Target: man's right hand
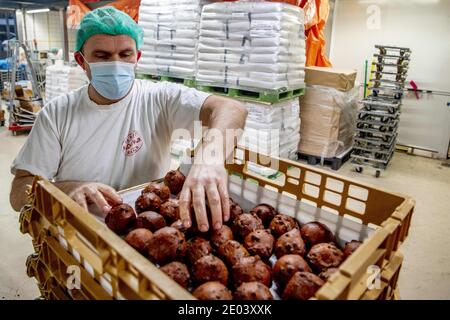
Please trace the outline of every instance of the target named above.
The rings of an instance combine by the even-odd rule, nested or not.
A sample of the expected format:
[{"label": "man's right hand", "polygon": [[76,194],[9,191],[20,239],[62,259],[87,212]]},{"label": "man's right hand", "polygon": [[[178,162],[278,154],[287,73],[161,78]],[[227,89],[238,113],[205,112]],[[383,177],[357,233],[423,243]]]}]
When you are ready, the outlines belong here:
[{"label": "man's right hand", "polygon": [[123,200],[121,196],[111,187],[101,183],[89,182],[59,182],[55,184],[64,191],[76,202],[85,209],[88,210],[88,204],[93,203],[99,208],[102,213],[107,214],[111,209],[111,205],[121,204]]}]

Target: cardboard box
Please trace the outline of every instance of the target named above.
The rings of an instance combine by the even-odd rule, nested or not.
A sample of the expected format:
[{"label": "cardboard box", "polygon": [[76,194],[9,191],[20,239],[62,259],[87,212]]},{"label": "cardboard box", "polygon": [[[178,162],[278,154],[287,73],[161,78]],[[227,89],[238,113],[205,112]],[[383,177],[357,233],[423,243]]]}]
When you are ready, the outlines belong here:
[{"label": "cardboard box", "polygon": [[348,91],[354,88],[357,72],[356,70],[350,70],[333,68],[321,67],[305,67],[305,82],[308,86],[317,85],[329,87],[342,91]]},{"label": "cardboard box", "polygon": [[303,154],[326,158],[331,158],[339,155],[351,147],[353,140],[357,103],[357,93],[355,90],[348,92],[342,92],[335,89],[322,87],[308,87],[304,96],[300,97],[300,116],[301,120],[299,152]]},{"label": "cardboard box", "polygon": [[2,91],[2,97],[3,99],[8,100],[9,98],[9,90],[6,88],[5,87]]},{"label": "cardboard box", "polygon": [[32,89],[26,88],[24,88],[20,85],[16,85],[15,87],[15,91],[17,99],[20,100],[31,101],[33,97],[33,93]]},{"label": "cardboard box", "polygon": [[20,106],[21,108],[31,112],[34,113],[38,113],[41,109],[41,104],[40,102],[36,102],[30,101],[20,100]]}]

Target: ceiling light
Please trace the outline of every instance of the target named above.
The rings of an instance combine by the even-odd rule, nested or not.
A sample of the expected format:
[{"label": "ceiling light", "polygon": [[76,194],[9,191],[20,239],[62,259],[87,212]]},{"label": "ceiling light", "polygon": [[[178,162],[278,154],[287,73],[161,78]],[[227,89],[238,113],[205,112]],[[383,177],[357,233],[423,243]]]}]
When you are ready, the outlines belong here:
[{"label": "ceiling light", "polygon": [[44,8],[46,9],[41,9],[29,10],[25,11],[29,14],[40,13],[48,12],[51,10],[48,8]]}]

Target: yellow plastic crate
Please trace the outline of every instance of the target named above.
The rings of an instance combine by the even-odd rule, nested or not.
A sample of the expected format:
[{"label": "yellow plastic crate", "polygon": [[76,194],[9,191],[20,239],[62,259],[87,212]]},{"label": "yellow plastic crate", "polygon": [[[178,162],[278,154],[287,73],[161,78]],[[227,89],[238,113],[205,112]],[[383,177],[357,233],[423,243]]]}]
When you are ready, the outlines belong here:
[{"label": "yellow plastic crate", "polygon": [[[290,200],[313,207],[324,209],[342,225],[350,223],[360,226],[362,230],[370,227],[372,231],[358,250],[341,265],[338,273],[334,274],[316,294],[315,299],[394,299],[399,275],[403,258],[397,250],[408,234],[415,203],[411,198],[367,185],[322,169],[287,160],[258,155],[242,148],[235,151],[235,163],[225,165],[230,175],[230,193],[239,193],[247,199],[252,199],[251,189],[258,188],[257,194],[266,194],[282,213],[292,215],[301,220],[309,217],[306,213],[285,211]],[[33,258],[35,262],[29,266],[29,275],[36,277],[45,298],[65,297],[75,299],[195,299],[192,295],[166,275],[93,216],[78,205],[49,181],[36,179],[30,194],[30,206],[22,212],[20,219],[21,231],[31,235],[36,252]],[[260,165],[278,162],[281,175],[276,181],[268,179],[247,170],[249,160]],[[80,268],[81,284],[80,289],[69,289],[67,285],[67,269],[70,265]],[[375,274],[367,272],[368,268],[379,268],[379,287],[368,289],[368,279]],[[51,286],[42,284],[47,279],[52,279]],[[281,198],[285,199],[280,203],[276,202]]]}]

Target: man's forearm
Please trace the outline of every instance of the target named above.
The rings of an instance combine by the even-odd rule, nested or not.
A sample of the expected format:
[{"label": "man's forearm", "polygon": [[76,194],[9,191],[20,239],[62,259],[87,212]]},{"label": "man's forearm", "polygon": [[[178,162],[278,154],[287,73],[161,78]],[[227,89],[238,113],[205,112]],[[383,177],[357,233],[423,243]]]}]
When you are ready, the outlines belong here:
[{"label": "man's forearm", "polygon": [[20,174],[16,174],[14,178],[11,186],[10,199],[10,203],[13,209],[18,212],[22,209],[23,206],[27,204],[27,191],[29,187],[33,182],[34,176],[28,173],[24,173]]},{"label": "man's forearm", "polygon": [[207,150],[211,154],[211,150],[215,150],[216,156],[219,161],[223,161],[231,155],[238,141],[242,134],[247,114],[247,110],[237,101],[229,99],[214,97],[215,99],[206,104],[206,107],[204,111],[201,115],[201,119],[204,125],[208,127],[203,136],[202,153],[205,155],[204,151]]}]

